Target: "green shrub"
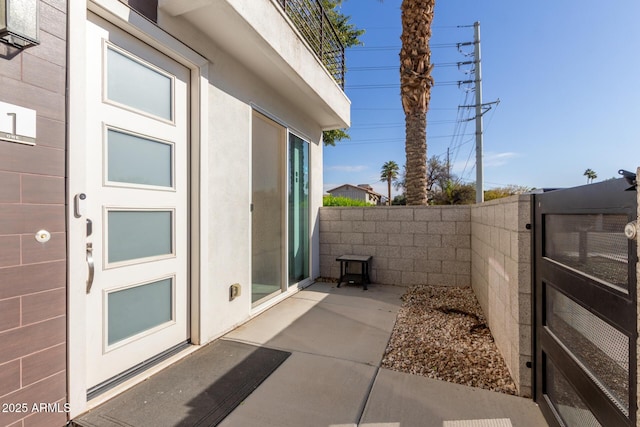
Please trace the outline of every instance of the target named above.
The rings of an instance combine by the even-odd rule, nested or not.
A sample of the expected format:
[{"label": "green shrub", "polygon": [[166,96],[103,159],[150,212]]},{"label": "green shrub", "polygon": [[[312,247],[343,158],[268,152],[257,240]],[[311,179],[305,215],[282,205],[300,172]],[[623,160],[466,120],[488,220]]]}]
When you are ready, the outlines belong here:
[{"label": "green shrub", "polygon": [[345,197],[338,197],[330,195],[323,197],[323,206],[373,206],[368,204],[363,200],[352,199]]}]

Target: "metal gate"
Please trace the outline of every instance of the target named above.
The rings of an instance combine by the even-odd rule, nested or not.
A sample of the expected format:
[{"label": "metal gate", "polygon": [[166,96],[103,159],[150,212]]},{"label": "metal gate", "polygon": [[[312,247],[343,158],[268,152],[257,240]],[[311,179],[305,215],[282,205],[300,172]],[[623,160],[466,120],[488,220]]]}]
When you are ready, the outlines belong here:
[{"label": "metal gate", "polygon": [[637,201],[635,189],[624,178],[570,189],[534,195],[535,234],[534,302],[535,324],[535,397],[550,426],[636,426],[636,263],[637,259],[636,242],[627,239],[624,232],[626,224],[637,220]]}]

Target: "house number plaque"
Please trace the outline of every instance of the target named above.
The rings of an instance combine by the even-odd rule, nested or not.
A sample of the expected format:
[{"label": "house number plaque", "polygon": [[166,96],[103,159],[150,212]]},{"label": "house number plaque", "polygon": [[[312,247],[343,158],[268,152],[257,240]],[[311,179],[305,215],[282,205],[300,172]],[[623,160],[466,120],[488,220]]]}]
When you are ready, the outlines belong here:
[{"label": "house number plaque", "polygon": [[11,104],[0,102],[0,140],[5,141],[35,146],[36,138],[36,111],[26,108]]}]

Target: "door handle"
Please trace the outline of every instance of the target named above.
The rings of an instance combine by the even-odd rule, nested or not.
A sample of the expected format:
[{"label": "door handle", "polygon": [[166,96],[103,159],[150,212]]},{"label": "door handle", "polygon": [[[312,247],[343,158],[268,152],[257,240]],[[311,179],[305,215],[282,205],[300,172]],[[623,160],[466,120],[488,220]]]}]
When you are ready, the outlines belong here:
[{"label": "door handle", "polygon": [[627,223],[624,229],[625,236],[630,240],[637,240],[638,236],[639,224],[635,221],[634,221]]},{"label": "door handle", "polygon": [[84,213],[84,201],[85,201],[87,197],[85,193],[79,193],[74,196],[74,215],[76,218],[80,218]]},{"label": "door handle", "polygon": [[92,243],[86,243],[86,259],[88,266],[88,276],[86,284],[86,293],[89,294],[91,290],[94,278],[94,267],[93,250]]}]

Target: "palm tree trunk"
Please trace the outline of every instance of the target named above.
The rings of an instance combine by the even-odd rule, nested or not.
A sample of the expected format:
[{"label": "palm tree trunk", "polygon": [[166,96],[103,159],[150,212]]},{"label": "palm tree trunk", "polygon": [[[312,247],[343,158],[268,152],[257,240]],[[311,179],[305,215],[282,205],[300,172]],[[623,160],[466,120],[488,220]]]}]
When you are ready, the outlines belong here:
[{"label": "palm tree trunk", "polygon": [[388,176],[387,178],[388,188],[388,201],[387,203],[390,207],[391,203],[391,177]]},{"label": "palm tree trunk", "polygon": [[427,154],[426,131],[426,113],[405,114],[406,128],[406,141],[405,145],[406,163],[406,196],[408,205],[427,205],[427,164],[426,160]]},{"label": "palm tree trunk", "polygon": [[430,90],[433,85],[433,78],[431,74],[432,65],[430,61],[430,53],[429,42],[431,34],[431,25],[434,13],[435,0],[402,0],[402,47],[400,53],[401,96],[406,122],[406,140],[405,144],[406,160],[406,197],[408,205],[427,205],[427,153],[426,130],[426,115],[430,98]]}]

